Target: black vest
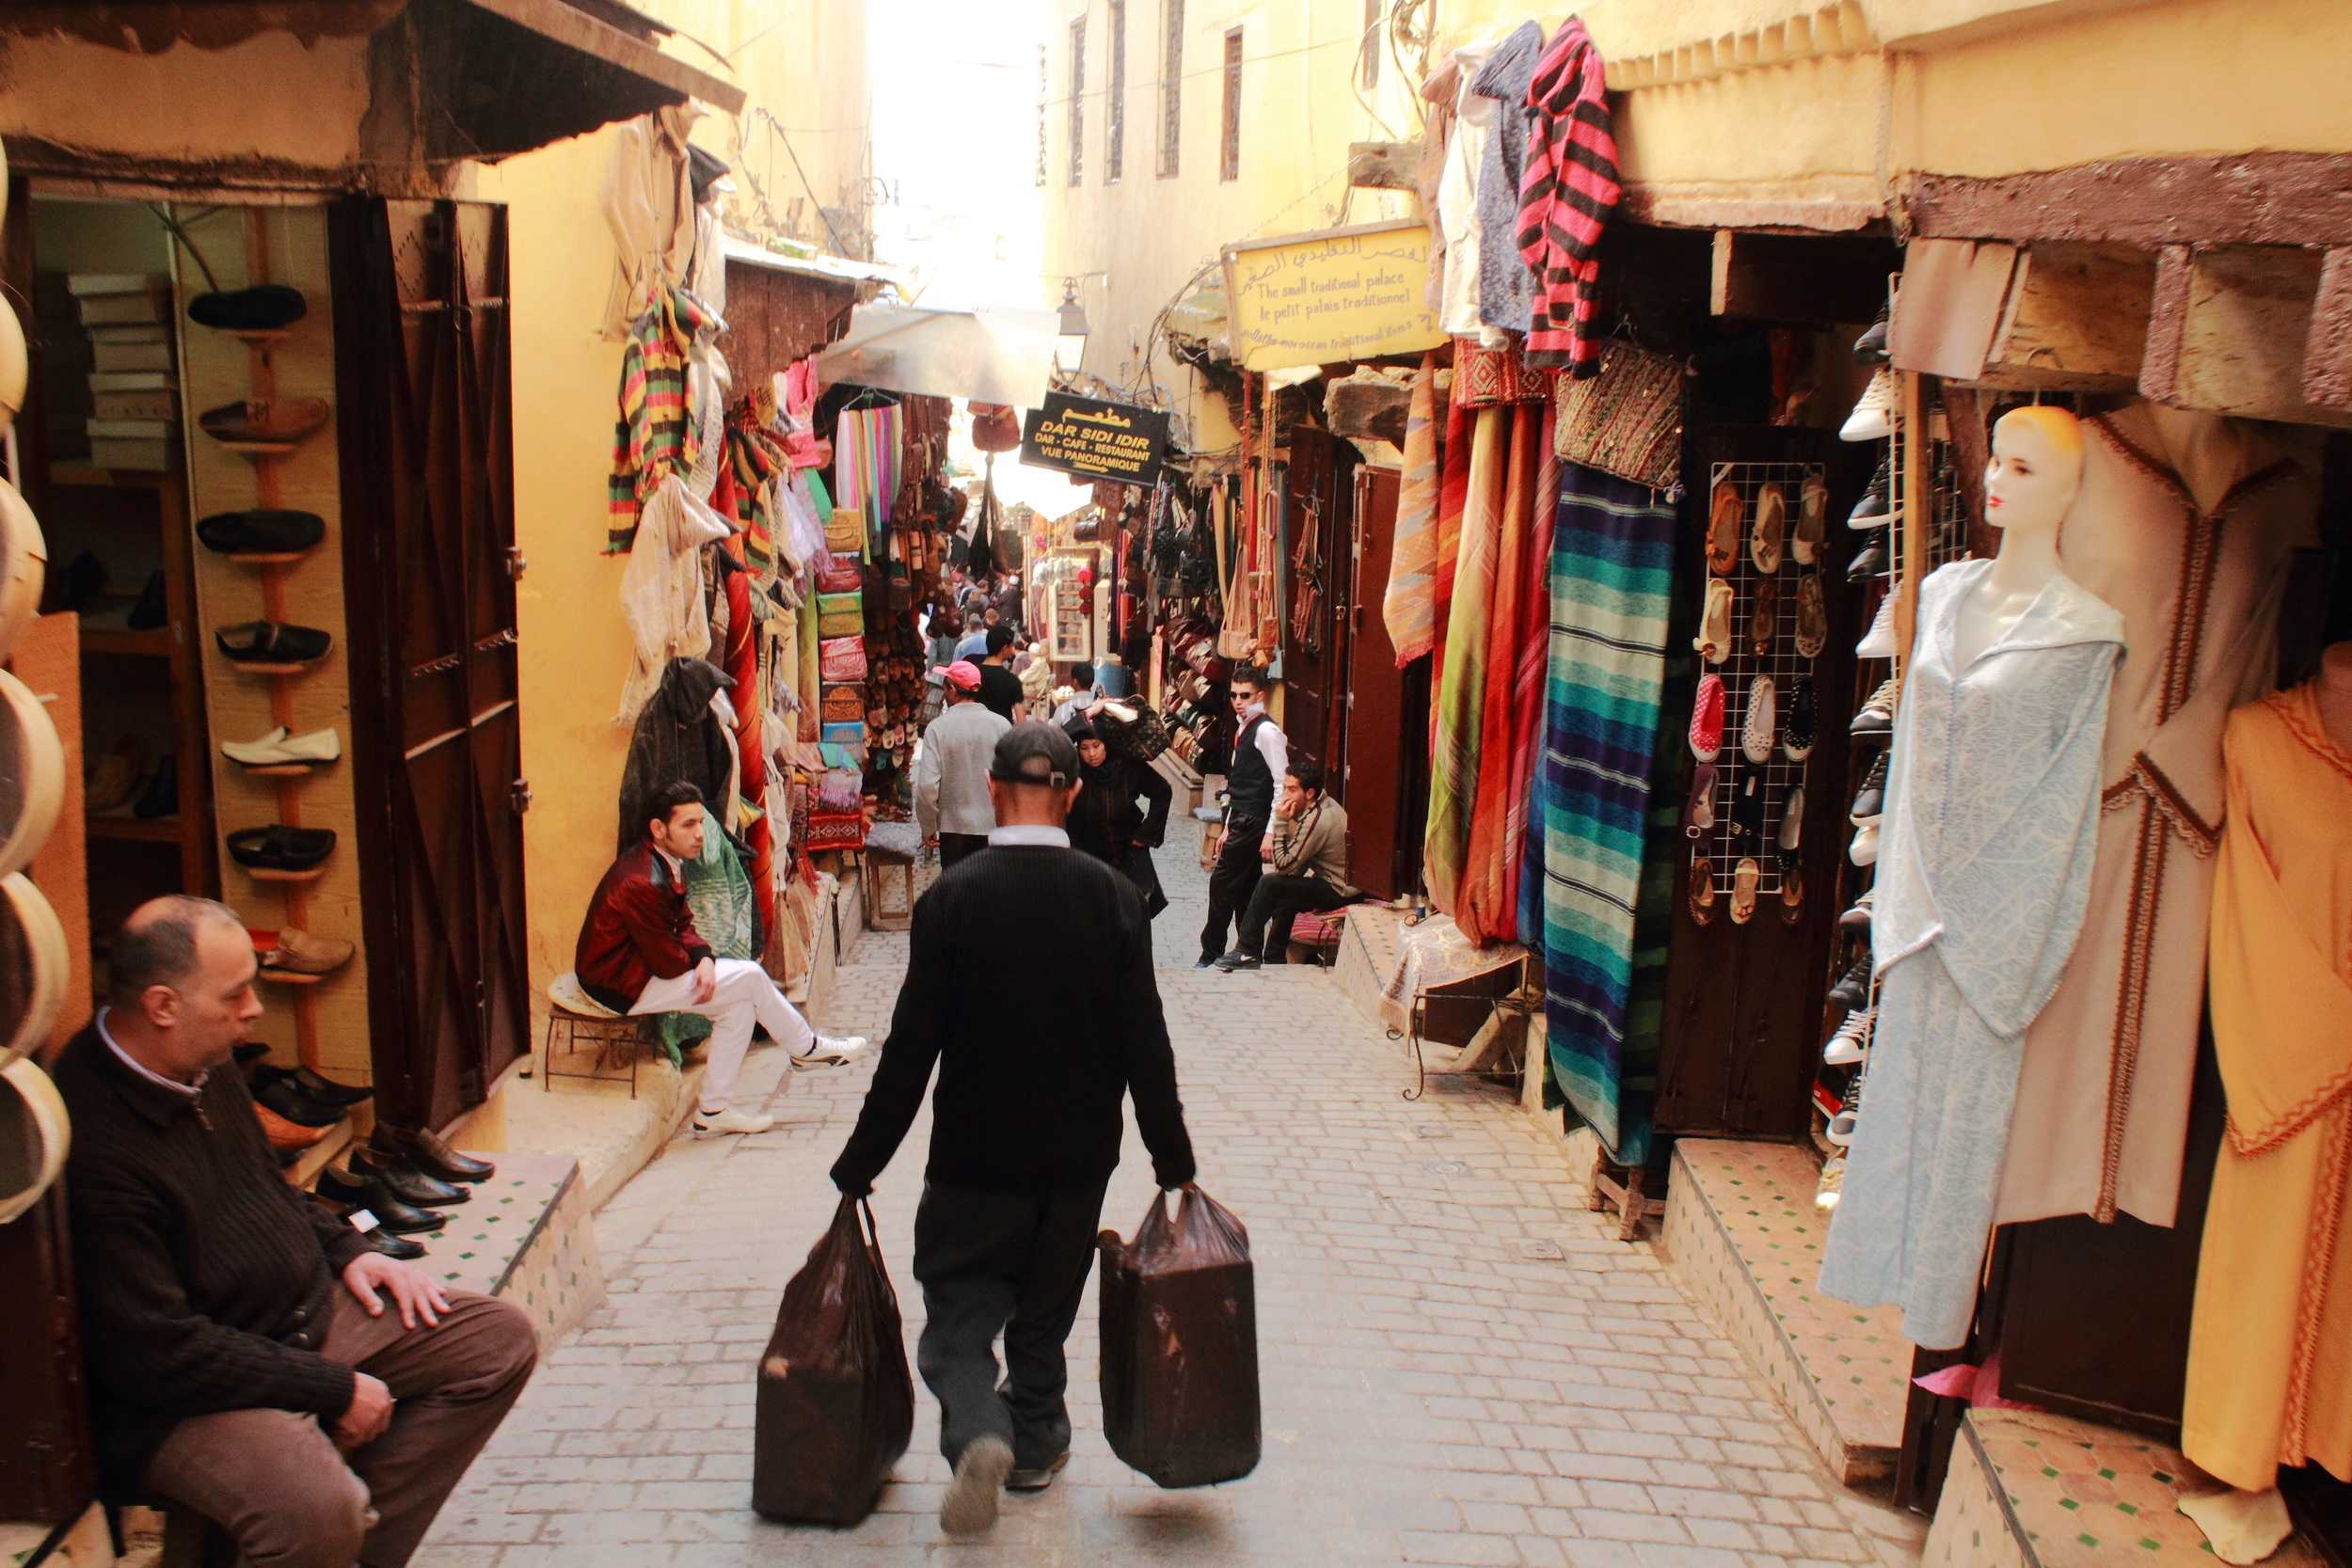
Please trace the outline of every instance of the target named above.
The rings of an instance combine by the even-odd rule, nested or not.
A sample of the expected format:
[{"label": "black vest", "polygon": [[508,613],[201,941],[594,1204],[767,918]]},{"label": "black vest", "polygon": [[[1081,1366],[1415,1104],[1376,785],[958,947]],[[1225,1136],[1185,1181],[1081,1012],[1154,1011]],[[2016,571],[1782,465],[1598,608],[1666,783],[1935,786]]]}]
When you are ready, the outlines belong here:
[{"label": "black vest", "polygon": [[1235,740],[1227,781],[1230,820],[1264,821],[1270,817],[1277,784],[1263,753],[1254,743],[1256,729],[1272,721],[1262,713],[1240,729]]}]

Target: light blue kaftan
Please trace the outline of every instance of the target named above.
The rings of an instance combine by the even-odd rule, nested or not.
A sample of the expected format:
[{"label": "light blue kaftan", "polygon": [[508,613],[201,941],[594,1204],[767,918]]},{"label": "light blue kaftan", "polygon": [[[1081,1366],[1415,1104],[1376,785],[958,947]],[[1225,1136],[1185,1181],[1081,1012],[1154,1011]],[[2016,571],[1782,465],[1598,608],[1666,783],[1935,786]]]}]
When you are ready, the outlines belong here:
[{"label": "light blue kaftan", "polygon": [[1942,567],[1921,584],[1915,650],[1905,675],[1890,759],[1873,913],[1874,965],[1883,984],[1854,1140],[1823,1256],[1820,1289],[1854,1305],[1899,1304],[1908,1338],[1926,1349],[1958,1348],[1970,1328],[2027,1025],[2054,991],[2085,919],[2100,808],[2100,769],[2110,680],[2124,641],[2122,614],[2061,576],[2046,586],[2010,630],[1964,670],[1953,669],[1957,611],[1994,564],[1978,560]]}]

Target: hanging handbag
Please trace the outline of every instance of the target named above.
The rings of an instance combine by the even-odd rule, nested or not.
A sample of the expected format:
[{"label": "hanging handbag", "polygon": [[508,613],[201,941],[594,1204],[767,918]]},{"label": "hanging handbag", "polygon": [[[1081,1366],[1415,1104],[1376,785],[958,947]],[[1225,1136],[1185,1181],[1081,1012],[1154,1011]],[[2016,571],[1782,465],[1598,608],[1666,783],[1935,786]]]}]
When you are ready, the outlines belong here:
[{"label": "hanging handbag", "polygon": [[856,561],[829,555],[817,573],[816,585],[820,594],[857,593],[863,588],[864,575]]},{"label": "hanging handbag", "polygon": [[842,637],[820,641],[819,646],[820,679],[826,684],[846,684],[862,683],[867,676],[867,666],[864,638],[860,637]]},{"label": "hanging handbag", "polygon": [[1107,702],[1095,721],[1097,732],[1111,755],[1137,763],[1148,763],[1168,749],[1171,737],[1161,718],[1140,703]]},{"label": "hanging handbag", "polygon": [[1552,396],[1553,372],[1528,366],[1517,345],[1487,349],[1464,341],[1457,341],[1451,400],[1461,407],[1479,407],[1544,401]]},{"label": "hanging handbag", "polygon": [[972,403],[968,404],[972,419],[972,441],[977,450],[987,452],[999,452],[1017,450],[1022,442],[1021,421],[1017,411],[1009,405]]},{"label": "hanging handbag", "polygon": [[1632,483],[1665,490],[1677,484],[1683,420],[1682,401],[1685,377],[1681,363],[1615,338],[1603,343],[1598,374],[1581,380],[1562,376],[1558,381],[1555,451],[1562,458]]},{"label": "hanging handbag", "polygon": [[862,635],[865,626],[862,593],[851,592],[843,594],[820,593],[817,595],[819,633],[821,637],[854,637]]},{"label": "hanging handbag", "polygon": [[864,723],[866,717],[866,701],[863,687],[859,685],[831,686],[824,690],[821,701],[821,721],[825,723]]}]

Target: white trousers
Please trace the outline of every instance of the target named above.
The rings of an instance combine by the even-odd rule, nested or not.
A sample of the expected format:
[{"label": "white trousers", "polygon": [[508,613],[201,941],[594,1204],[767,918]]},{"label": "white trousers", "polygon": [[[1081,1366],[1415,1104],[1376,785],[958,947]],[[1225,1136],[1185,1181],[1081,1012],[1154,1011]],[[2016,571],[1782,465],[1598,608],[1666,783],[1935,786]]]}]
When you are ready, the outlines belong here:
[{"label": "white trousers", "polygon": [[709,1116],[727,1109],[755,1023],[765,1027],[771,1038],[796,1056],[810,1049],[816,1034],[760,966],[749,960],[715,958],[715,990],[707,1002],[694,1001],[692,971],[672,978],[652,977],[629,1013],[633,1016],[675,1011],[694,1013],[712,1020],[714,1028],[698,1101],[699,1111]]}]

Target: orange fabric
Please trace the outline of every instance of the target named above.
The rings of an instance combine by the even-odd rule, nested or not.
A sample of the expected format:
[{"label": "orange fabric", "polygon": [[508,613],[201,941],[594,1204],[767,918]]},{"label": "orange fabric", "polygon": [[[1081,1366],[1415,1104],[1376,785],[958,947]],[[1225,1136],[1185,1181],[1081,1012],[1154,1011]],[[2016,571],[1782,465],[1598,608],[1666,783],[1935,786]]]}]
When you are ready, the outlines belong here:
[{"label": "orange fabric", "polygon": [[2352,1477],[2352,1245],[2344,1235],[2348,1155],[2352,1155],[2352,758],[2327,737],[2308,686],[2233,710],[2224,738],[2226,820],[2217,858],[2210,935],[2208,994],[2217,1055],[2227,1093],[2231,1129],[2217,1165],[2201,1251],[2184,1410],[2183,1450],[2195,1463],[2238,1488],[2272,1487],[2277,1465],[2316,1461],[2341,1479]]},{"label": "orange fabric", "polygon": [[1512,825],[1515,815],[1523,833],[1524,800],[1514,814],[1516,680],[1522,607],[1529,591],[1527,558],[1532,543],[1543,405],[1522,403],[1512,405],[1506,485],[1501,513],[1486,644],[1476,746],[1476,784],[1454,915],[1459,927],[1479,946],[1517,940],[1517,846]]}]

